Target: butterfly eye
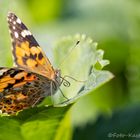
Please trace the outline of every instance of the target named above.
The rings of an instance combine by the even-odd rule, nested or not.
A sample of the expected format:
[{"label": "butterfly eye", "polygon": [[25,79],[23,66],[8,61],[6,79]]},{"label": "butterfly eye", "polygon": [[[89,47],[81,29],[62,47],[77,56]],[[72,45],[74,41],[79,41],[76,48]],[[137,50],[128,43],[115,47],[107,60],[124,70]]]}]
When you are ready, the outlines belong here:
[{"label": "butterfly eye", "polygon": [[60,77],[61,73],[61,71],[62,70],[59,69],[55,70],[55,75],[58,77]]}]

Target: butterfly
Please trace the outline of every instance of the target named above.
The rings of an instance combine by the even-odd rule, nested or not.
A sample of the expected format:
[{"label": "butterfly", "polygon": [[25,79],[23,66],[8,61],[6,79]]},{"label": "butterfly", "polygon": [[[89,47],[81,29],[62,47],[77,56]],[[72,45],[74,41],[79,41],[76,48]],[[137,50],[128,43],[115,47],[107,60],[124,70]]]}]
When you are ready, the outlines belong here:
[{"label": "butterfly", "polygon": [[25,25],[15,14],[10,12],[7,17],[8,24],[9,26],[9,30],[12,42],[12,52],[14,60],[14,67],[12,68],[1,67],[0,70],[0,111],[1,113],[5,113],[10,115],[14,115],[23,110],[28,108],[33,107],[40,103],[45,97],[50,96],[55,93],[60,86],[62,82],[60,70],[54,69],[49,60],[31,33]]}]

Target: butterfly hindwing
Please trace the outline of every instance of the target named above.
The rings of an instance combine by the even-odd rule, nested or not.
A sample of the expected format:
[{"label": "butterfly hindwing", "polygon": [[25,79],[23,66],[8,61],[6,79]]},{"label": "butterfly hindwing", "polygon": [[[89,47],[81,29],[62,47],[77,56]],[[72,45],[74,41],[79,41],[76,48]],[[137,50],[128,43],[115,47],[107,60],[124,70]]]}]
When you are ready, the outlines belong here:
[{"label": "butterfly hindwing", "polygon": [[50,94],[50,91],[49,84],[47,85],[48,82],[46,77],[45,79],[44,77],[34,73],[25,71],[25,70],[17,68],[0,68],[0,107],[1,113],[13,114],[27,108],[34,106],[44,99],[46,90],[49,92],[47,94]]},{"label": "butterfly hindwing", "polygon": [[16,66],[21,67],[30,71],[32,71],[40,74],[50,79],[54,76],[54,70],[50,62],[46,56],[43,52],[39,45],[31,33],[28,29],[18,17],[13,13],[9,13],[8,16],[8,21],[10,33],[12,40],[12,46],[14,61]]}]

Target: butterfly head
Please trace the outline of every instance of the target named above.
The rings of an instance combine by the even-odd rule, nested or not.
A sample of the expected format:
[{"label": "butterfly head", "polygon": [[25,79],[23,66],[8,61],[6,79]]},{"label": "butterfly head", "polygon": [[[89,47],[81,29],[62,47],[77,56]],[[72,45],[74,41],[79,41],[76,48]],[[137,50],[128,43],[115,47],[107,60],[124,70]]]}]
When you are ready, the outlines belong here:
[{"label": "butterfly head", "polygon": [[70,82],[69,81],[65,79],[65,75],[63,78],[61,75],[61,70],[60,69],[56,69],[55,71],[55,75],[53,79],[54,82],[59,86],[61,86],[62,83],[65,87],[69,87],[70,86]]},{"label": "butterfly head", "polygon": [[61,84],[61,70],[60,69],[56,69],[55,71],[55,75],[53,79],[60,87]]},{"label": "butterfly head", "polygon": [[58,77],[62,76],[61,75],[61,70],[60,69],[56,69],[55,71],[55,75]]}]

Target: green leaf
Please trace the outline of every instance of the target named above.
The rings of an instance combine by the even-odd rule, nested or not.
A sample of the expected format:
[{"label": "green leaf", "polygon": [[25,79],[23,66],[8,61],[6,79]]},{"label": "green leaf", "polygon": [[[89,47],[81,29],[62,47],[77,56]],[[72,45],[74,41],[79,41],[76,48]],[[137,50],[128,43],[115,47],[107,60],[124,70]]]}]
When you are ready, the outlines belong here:
[{"label": "green leaf", "polygon": [[[58,90],[57,94],[55,94],[53,98],[56,106],[64,106],[70,103],[74,102],[82,96],[87,94],[94,90],[114,77],[113,76],[109,71],[105,71],[101,69],[108,64],[109,64],[109,60],[104,60],[103,57],[104,51],[100,49],[97,49],[97,43],[93,41],[90,37],[86,37],[86,35],[84,35],[76,34],[78,35],[65,37],[58,41],[54,51],[55,59],[55,63],[61,68],[62,76],[65,80],[63,82],[71,85],[67,87],[62,85],[60,88],[63,91]],[[64,95],[66,97],[63,97],[63,93]]]},{"label": "green leaf", "polygon": [[98,140],[102,140],[115,139],[115,140],[119,139],[130,140],[135,139],[139,139],[140,137],[140,118],[139,120],[140,112],[140,106],[137,106],[133,107],[129,107],[126,109],[119,110],[113,113],[112,116],[108,117],[107,117],[100,115],[96,122],[95,123],[91,123],[89,124],[83,128],[76,128],[74,134],[73,140],[89,140],[93,139]]},{"label": "green leaf", "polygon": [[[63,118],[65,118],[65,115],[69,108],[69,106],[61,108],[47,107],[32,108],[19,113],[19,115],[14,117],[9,116],[1,117],[0,120],[0,140],[8,140],[12,138],[12,139],[17,140],[32,140],[30,139],[37,140],[50,140],[55,139],[56,135],[61,132],[65,130],[60,129]],[[68,117],[67,119],[67,123],[69,123]]]}]

